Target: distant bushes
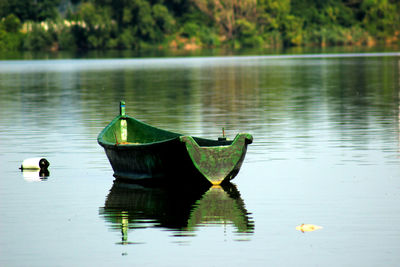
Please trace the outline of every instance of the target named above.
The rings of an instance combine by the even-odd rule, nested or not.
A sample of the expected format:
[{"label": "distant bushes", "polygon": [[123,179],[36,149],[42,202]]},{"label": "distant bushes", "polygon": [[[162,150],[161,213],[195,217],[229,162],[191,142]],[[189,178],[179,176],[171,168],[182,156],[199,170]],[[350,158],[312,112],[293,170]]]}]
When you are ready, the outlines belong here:
[{"label": "distant bushes", "polygon": [[0,51],[9,50],[18,50],[22,48],[21,43],[22,45],[23,35],[20,31],[21,25],[20,19],[15,16],[16,15],[11,14],[6,17],[1,19],[0,24]]},{"label": "distant bushes", "polygon": [[314,46],[351,45],[373,45],[377,43],[399,43],[400,33],[400,2],[392,0],[370,0],[366,1],[332,0],[321,1],[311,0],[250,0],[234,1],[230,0],[152,1],[141,0],[123,1],[95,0],[53,0],[41,1],[24,1],[0,2],[0,50],[37,50],[54,51],[58,50],[123,49],[138,49],[152,47],[158,47],[182,49],[196,49],[206,47],[219,47],[224,46],[236,48],[253,47]]},{"label": "distant bushes", "polygon": [[353,26],[349,28],[342,27],[337,25],[331,25],[333,26],[315,27],[308,29],[304,32],[304,44],[306,45],[323,46],[321,47],[330,46],[361,45],[375,45],[375,39],[364,29],[358,26]]}]

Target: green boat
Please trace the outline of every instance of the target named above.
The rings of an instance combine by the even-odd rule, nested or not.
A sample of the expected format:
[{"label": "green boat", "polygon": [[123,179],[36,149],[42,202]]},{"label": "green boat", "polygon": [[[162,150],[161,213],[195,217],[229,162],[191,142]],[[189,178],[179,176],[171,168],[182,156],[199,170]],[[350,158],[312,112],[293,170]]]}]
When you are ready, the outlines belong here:
[{"label": "green boat", "polygon": [[103,147],[113,169],[115,177],[140,182],[156,181],[163,183],[176,182],[174,183],[192,184],[198,182],[207,181],[212,184],[217,185],[232,179],[238,174],[246,153],[247,145],[252,143],[253,138],[250,134],[242,133],[237,134],[233,141],[228,140],[224,137],[217,140],[212,140],[184,135],[156,128],[126,115],[125,110],[125,103],[121,100],[120,107],[120,115],[113,119],[101,132],[98,137],[98,143]]}]

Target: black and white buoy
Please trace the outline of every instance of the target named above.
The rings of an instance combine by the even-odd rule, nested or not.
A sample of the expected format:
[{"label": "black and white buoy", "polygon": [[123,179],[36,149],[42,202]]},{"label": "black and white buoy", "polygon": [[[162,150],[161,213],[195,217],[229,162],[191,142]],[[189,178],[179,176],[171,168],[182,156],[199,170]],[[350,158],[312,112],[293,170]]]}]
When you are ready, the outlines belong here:
[{"label": "black and white buoy", "polygon": [[23,173],[24,179],[28,181],[39,181],[46,180],[49,175],[49,173],[48,168],[50,164],[48,160],[44,158],[40,157],[36,157],[38,158],[29,158],[24,160],[20,168]]},{"label": "black and white buoy", "polygon": [[24,160],[20,168],[22,171],[25,170],[47,170],[50,164],[47,159],[39,157],[35,158],[29,158]]}]

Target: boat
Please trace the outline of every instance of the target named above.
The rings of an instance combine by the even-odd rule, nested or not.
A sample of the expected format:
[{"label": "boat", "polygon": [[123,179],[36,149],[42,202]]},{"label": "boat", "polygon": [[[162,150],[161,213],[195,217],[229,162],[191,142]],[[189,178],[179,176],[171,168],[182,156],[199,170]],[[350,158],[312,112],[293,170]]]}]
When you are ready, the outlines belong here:
[{"label": "boat", "polygon": [[248,145],[252,143],[254,137],[247,133],[240,133],[232,140],[227,140],[225,136],[214,140],[179,134],[154,127],[125,114],[125,101],[120,102],[120,114],[113,119],[98,135],[98,143],[103,147],[114,172],[116,178],[124,179],[139,182],[155,181],[165,183],[171,182],[189,184],[205,181],[209,184],[217,185],[233,179],[238,173],[244,160]]}]

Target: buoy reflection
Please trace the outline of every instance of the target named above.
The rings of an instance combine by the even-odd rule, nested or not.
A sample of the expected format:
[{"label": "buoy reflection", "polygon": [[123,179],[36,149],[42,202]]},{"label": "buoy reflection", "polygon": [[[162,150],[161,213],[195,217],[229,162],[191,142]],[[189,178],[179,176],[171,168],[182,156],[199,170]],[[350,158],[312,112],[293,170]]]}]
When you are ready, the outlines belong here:
[{"label": "buoy reflection", "polygon": [[44,170],[23,170],[22,173],[24,180],[28,182],[35,182],[44,181],[48,179],[49,175],[50,175],[48,170],[42,171]]}]

